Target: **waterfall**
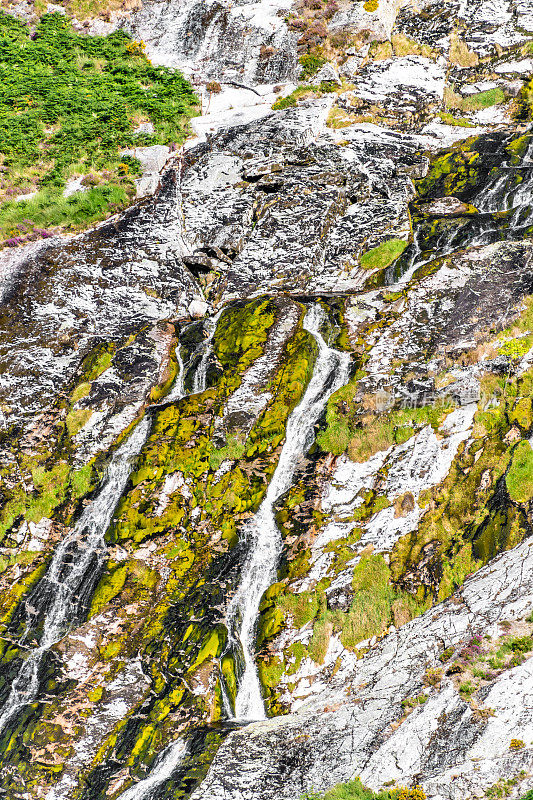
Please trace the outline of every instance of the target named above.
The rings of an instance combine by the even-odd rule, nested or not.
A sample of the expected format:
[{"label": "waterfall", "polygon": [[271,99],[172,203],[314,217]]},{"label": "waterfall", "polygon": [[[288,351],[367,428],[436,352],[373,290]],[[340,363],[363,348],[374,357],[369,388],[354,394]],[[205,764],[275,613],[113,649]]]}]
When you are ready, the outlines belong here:
[{"label": "waterfall", "polygon": [[265,719],[265,712],[257,670],[254,659],[255,631],[261,598],[268,587],[275,582],[278,559],[282,549],[282,538],[275,521],[274,504],[290,488],[300,459],[312,445],[314,429],[331,395],[348,381],[350,354],[337,351],[327,346],[320,333],[320,327],[326,316],[318,304],[308,310],[304,320],[304,328],[313,335],[318,346],[318,354],[312,377],[302,399],[290,416],[287,425],[285,442],[265,497],[256,514],[243,528],[243,534],[250,547],[242,578],[236,593],[229,606],[226,619],[231,644],[242,647],[245,670],[240,680],[235,705],[235,719],[247,721]]},{"label": "waterfall", "polygon": [[186,370],[181,351],[181,346],[178,342],[175,353],[179,371],[168,395],[164,397],[162,403],[166,404],[178,402],[180,400],[185,396],[185,380]]},{"label": "waterfall", "polygon": [[119,796],[118,800],[151,800],[155,791],[160,787],[162,783],[169,779],[188,753],[188,745],[183,740],[178,739],[162,751],[156,760],[152,769],[148,776],[136,784],[132,786]]},{"label": "waterfall", "polygon": [[225,307],[222,307],[212,318],[206,319],[204,324],[207,335],[206,339],[192,354],[185,365],[181,351],[181,345],[176,346],[176,357],[179,369],[174,383],[168,395],[164,397],[159,405],[164,405],[177,402],[186,396],[185,383],[186,375],[201,347],[202,354],[195,371],[193,378],[192,394],[197,394],[206,390],[207,372],[212,351],[212,344],[218,321]]},{"label": "waterfall", "polygon": [[207,372],[212,351],[212,345],[215,332],[217,327],[218,321],[225,307],[222,307],[213,318],[206,321],[206,328],[208,332],[207,340],[205,344],[204,351],[196,370],[193,380],[193,394],[204,392],[206,388],[207,376]]},{"label": "waterfall", "polygon": [[[151,415],[147,414],[113,456],[104,476],[97,495],[84,510],[73,530],[60,544],[54,554],[46,574],[26,601],[29,622],[25,633],[19,643],[21,647],[25,647],[31,635],[35,636],[42,617],[42,634],[38,646],[33,649],[22,663],[12,685],[0,718],[0,732],[21,709],[36,700],[39,689],[39,673],[45,655],[65,634],[78,617],[83,597],[87,595],[88,584],[97,578],[107,552],[104,536],[131,472],[132,462],[139,453],[148,436],[151,424]],[[209,334],[199,368],[200,375],[194,378],[195,391],[204,391],[211,344],[222,309],[207,323]],[[175,350],[179,371],[174,384],[164,403],[177,402],[185,396],[185,381],[186,369],[179,344]],[[46,609],[43,616],[34,600],[42,597],[46,599]]]},{"label": "waterfall", "polygon": [[[79,613],[80,595],[88,574],[97,575],[106,555],[106,549],[104,537],[119,499],[123,492],[132,468],[132,461],[139,453],[148,435],[151,421],[145,416],[113,456],[102,481],[98,494],[84,510],[72,533],[63,540],[56,550],[46,574],[38,584],[37,590],[46,590],[50,600],[44,615],[42,633],[39,645],[33,650],[22,664],[15,678],[0,718],[0,731],[22,708],[36,699],[39,688],[39,671],[46,653],[60,640]],[[31,625],[32,596],[26,602],[30,612],[30,624],[20,643],[23,647],[31,632],[35,635],[35,625]]]},{"label": "waterfall", "polygon": [[[490,215],[500,212],[510,212],[507,219],[508,231],[507,239],[522,238],[527,227],[533,225],[533,135],[519,165],[504,164],[494,177],[487,183],[471,201],[481,214],[473,215],[468,226],[460,227],[454,232],[444,231],[434,244],[430,255],[421,248],[419,231],[415,231],[414,240],[407,251],[408,259],[403,268],[401,276],[397,276],[394,263],[387,271],[386,283],[392,288],[406,285],[418,269],[434,260],[437,254],[441,258],[461,249],[489,244],[501,238],[501,229]],[[517,171],[521,173],[522,179],[517,185],[516,180]]]}]

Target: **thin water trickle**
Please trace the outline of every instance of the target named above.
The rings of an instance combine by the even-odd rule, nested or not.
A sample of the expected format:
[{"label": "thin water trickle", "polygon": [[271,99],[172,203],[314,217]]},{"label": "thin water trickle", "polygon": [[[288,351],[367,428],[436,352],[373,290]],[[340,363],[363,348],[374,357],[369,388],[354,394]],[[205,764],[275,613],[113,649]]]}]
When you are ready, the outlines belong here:
[{"label": "thin water trickle", "polygon": [[215,334],[219,319],[225,307],[222,307],[211,319],[207,320],[205,325],[208,335],[204,351],[201,358],[194,375],[192,391],[195,394],[205,391],[207,383],[207,373],[212,352],[213,339]]},{"label": "thin water trickle", "polygon": [[[350,356],[327,346],[319,330],[326,316],[319,305],[313,305],[305,315],[304,328],[314,337],[318,347],[318,354],[312,377],[302,399],[288,419],[285,442],[265,497],[258,511],[244,527],[243,534],[250,548],[240,584],[227,612],[226,623],[229,633],[230,645],[243,651],[244,671],[240,679],[235,704],[234,719],[241,721],[259,720],[266,717],[259,678],[254,658],[255,632],[261,598],[268,587],[275,582],[278,561],[282,548],[282,537],[275,520],[274,503],[290,488],[300,460],[312,444],[314,429],[331,395],[347,382],[349,376]],[[230,705],[226,697],[226,709]]]},{"label": "thin water trickle", "polygon": [[185,379],[186,371],[185,366],[181,352],[181,346],[178,344],[175,352],[178,365],[179,371],[169,393],[163,400],[165,404],[178,402],[180,400],[186,395],[185,386]]},{"label": "thin water trickle", "polygon": [[[60,640],[79,613],[79,593],[89,573],[97,575],[106,555],[104,536],[110,524],[113,513],[126,485],[132,466],[132,461],[139,453],[148,435],[150,428],[150,420],[146,415],[113,456],[103,479],[99,492],[84,510],[72,533],[64,539],[55,551],[47,573],[40,583],[46,585],[47,593],[51,600],[44,614],[40,642],[21,665],[13,683],[0,718],[0,731],[22,708],[36,699],[39,688],[39,672],[43,659],[52,646]],[[31,635],[36,635],[31,622],[20,644],[24,646]],[[76,557],[71,556],[74,550]]]},{"label": "thin water trickle", "polygon": [[[204,325],[207,335],[205,341],[200,345],[202,354],[193,375],[192,394],[197,394],[205,391],[207,382],[207,373],[212,352],[213,339],[220,316],[225,308],[221,308],[213,317],[205,320]],[[186,365],[184,362],[180,344],[176,348],[176,357],[179,369],[174,383],[169,393],[162,399],[161,404],[176,403],[187,395],[185,387],[185,380],[190,367],[198,353],[198,348],[193,352]]]},{"label": "thin water trickle", "polygon": [[187,743],[180,739],[178,739],[161,752],[148,776],[126,790],[117,800],[151,800],[156,790],[167,780],[168,780],[183,761],[188,752],[188,747]]}]

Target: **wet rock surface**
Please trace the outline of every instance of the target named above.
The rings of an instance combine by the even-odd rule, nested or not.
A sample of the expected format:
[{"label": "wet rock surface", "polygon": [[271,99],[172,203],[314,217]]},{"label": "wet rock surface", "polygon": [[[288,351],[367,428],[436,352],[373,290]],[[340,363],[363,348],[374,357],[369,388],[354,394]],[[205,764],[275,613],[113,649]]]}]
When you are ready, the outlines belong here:
[{"label": "wet rock surface", "polygon": [[[520,798],[533,786],[532,611],[533,182],[530,89],[533,16],[522,0],[404,4],[391,0],[321,4],[280,2],[149,2],[88,21],[83,30],[100,35],[121,26],[143,41],[152,61],[184,69],[202,98],[203,115],[192,124],[198,137],[177,154],[146,148],[151,179],[138,188],[149,195],[121,215],[78,237],[60,237],[0,253],[3,304],[0,316],[0,658],[0,714],[22,669],[46,638],[46,614],[89,541],[77,525],[101,500],[106,470],[140,423],[145,428],[93,559],[89,558],[71,600],[74,611],[42,657],[26,704],[0,728],[0,790],[12,800],[184,800],[293,800],[358,776],[371,788],[420,785],[433,800],[497,796],[504,781],[509,797]],[[272,506],[283,548],[255,619],[255,662],[268,718],[246,725],[233,717],[244,670],[239,648],[228,637],[227,614],[256,544],[250,533],[287,440],[291,415],[314,378],[321,343],[345,352],[346,382],[326,400],[337,375],[325,375],[322,412],[309,441],[296,452],[292,485]],[[52,556],[73,535],[55,582],[50,579]],[[304,315],[319,304],[320,337],[309,334]]]},{"label": "wet rock surface", "polygon": [[496,679],[482,703],[494,700],[494,716],[475,715],[470,705],[459,695],[449,679],[427,692],[427,700],[405,720],[401,701],[423,690],[426,670],[442,666],[438,656],[449,647],[455,649],[478,632],[497,634],[499,622],[517,619],[528,613],[532,601],[531,542],[526,542],[466,582],[460,594],[384,638],[360,660],[351,655],[332,679],[294,714],[249,726],[231,735],[218,752],[217,759],[194,798],[297,797],[302,791],[326,788],[359,774],[370,787],[378,790],[388,778],[407,784],[414,779],[432,794],[455,799],[461,791],[474,791],[496,781],[504,764],[506,777],[514,777],[524,768],[531,770],[531,753],[524,752],[515,761],[508,756],[511,738],[529,735],[531,721],[528,713],[514,714],[502,699],[510,689],[516,708],[528,707],[531,688],[530,661]]}]

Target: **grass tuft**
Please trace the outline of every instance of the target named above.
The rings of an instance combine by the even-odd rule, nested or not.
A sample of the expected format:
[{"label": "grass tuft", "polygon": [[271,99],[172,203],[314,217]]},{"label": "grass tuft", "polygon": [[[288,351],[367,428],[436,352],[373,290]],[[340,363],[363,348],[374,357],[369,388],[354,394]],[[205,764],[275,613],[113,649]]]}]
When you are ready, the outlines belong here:
[{"label": "grass tuft", "polygon": [[362,255],[360,262],[361,266],[365,269],[383,269],[387,267],[397,258],[401,255],[407,246],[407,242],[401,239],[394,238],[380,244],[376,247],[369,250]]}]

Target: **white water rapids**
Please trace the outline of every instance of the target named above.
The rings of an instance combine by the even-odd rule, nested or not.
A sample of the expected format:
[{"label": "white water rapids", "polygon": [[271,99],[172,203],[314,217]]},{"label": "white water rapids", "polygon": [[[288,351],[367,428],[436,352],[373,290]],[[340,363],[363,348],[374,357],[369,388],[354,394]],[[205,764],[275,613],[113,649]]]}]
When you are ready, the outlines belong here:
[{"label": "white water rapids", "polygon": [[[12,686],[0,718],[0,731],[23,707],[36,699],[39,688],[39,671],[44,657],[53,645],[57,643],[66,632],[72,620],[76,618],[80,591],[87,573],[94,566],[102,563],[106,554],[104,537],[116,506],[123,492],[132,468],[132,461],[139,453],[147,437],[150,427],[150,418],[145,416],[113,456],[103,479],[100,491],[85,509],[71,534],[64,539],[57,548],[44,578],[51,597],[50,602],[44,616],[42,634],[39,646],[32,650],[21,666]],[[20,643],[23,647],[29,634],[34,632],[31,625]]]},{"label": "white water rapids", "polygon": [[305,317],[304,328],[313,335],[318,346],[318,354],[312,377],[302,399],[291,415],[287,424],[285,442],[265,497],[256,514],[244,527],[244,535],[249,543],[250,549],[239,587],[229,606],[226,619],[230,643],[242,647],[245,669],[240,680],[235,705],[234,719],[245,721],[257,720],[266,718],[259,679],[254,659],[255,631],[261,598],[268,587],[275,582],[278,559],[283,545],[281,535],[275,521],[274,504],[290,487],[300,460],[312,444],[314,429],[331,395],[347,382],[349,375],[349,354],[340,352],[327,346],[320,333],[320,327],[326,316],[318,304],[310,308]]}]

